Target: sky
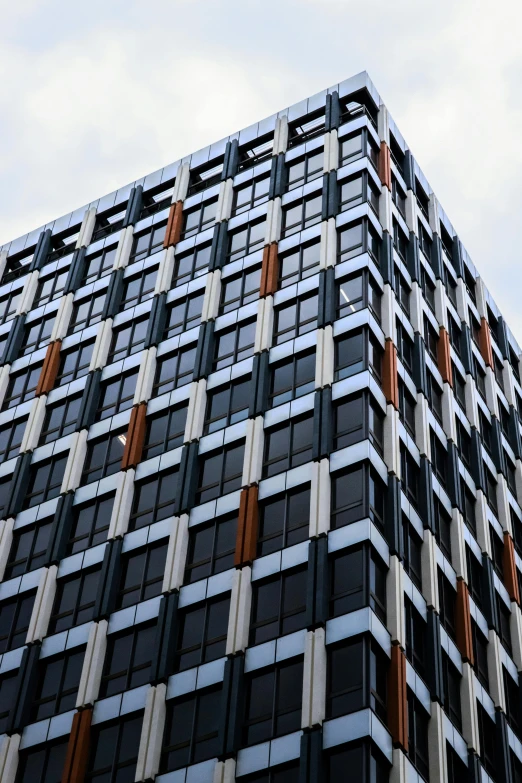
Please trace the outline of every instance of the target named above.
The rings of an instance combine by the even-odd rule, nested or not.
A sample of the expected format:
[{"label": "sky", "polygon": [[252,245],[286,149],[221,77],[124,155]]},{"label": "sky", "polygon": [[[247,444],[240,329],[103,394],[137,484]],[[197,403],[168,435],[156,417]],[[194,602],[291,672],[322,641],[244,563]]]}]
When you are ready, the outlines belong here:
[{"label": "sky", "polygon": [[522,124],[522,4],[513,0],[285,0],[94,0],[85,3],[57,0],[0,0],[0,245],[229,134],[365,69],[369,74],[518,341],[522,347],[521,183],[522,147],[519,130]]}]

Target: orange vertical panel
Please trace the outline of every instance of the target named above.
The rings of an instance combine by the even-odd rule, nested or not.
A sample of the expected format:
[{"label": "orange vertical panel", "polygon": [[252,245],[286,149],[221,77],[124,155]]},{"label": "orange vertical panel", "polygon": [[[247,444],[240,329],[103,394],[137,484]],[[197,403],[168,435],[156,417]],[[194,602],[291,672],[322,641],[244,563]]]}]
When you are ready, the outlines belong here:
[{"label": "orange vertical panel", "polygon": [[482,356],[485,362],[489,367],[493,367],[493,358],[491,342],[490,328],[486,319],[482,316],[481,321],[481,326],[479,336],[479,345]]},{"label": "orange vertical panel", "polygon": [[125,470],[131,467],[135,467],[141,460],[142,451],[144,443],[146,430],[146,403],[142,403],[132,408],[131,416],[127,433],[121,468]]},{"label": "orange vertical panel", "polygon": [[166,248],[176,244],[180,241],[182,227],[183,215],[183,201],[179,201],[171,205],[167,225],[163,247]]},{"label": "orange vertical panel", "polygon": [[392,404],[397,410],[399,406],[398,379],[397,366],[397,350],[391,339],[387,339],[385,345],[385,349],[382,368],[382,388],[386,398],[387,402]]},{"label": "orange vertical panel", "polygon": [[378,172],[382,184],[391,190],[391,156],[389,146],[382,140],[380,150]]},{"label": "orange vertical panel", "polygon": [[75,713],[69,739],[63,773],[61,779],[61,783],[83,783],[86,772],[88,758],[90,737],[90,730],[92,715],[92,708],[88,708]]},{"label": "orange vertical panel", "polygon": [[449,334],[445,328],[442,325],[439,330],[438,359],[438,368],[444,381],[449,383],[451,387],[453,386],[452,371],[450,348]]},{"label": "orange vertical panel", "polygon": [[247,506],[243,552],[243,564],[250,563],[255,559],[257,543],[259,518],[258,511],[258,486],[252,486],[248,489]]},{"label": "orange vertical panel", "polygon": [[49,393],[53,388],[59,368],[60,358],[60,353],[62,341],[58,340],[48,346],[42,369],[36,389],[35,396]]},{"label": "orange vertical panel", "polygon": [[278,285],[279,266],[278,261],[278,243],[274,242],[269,247],[267,276],[266,283],[266,294],[273,294],[277,291]]},{"label": "orange vertical panel", "polygon": [[464,660],[470,662],[473,666],[474,660],[472,637],[471,620],[468,588],[463,579],[457,579],[457,592],[455,608],[456,639],[459,650]]},{"label": "orange vertical panel", "polygon": [[243,559],[245,533],[248,508],[248,489],[242,489],[240,496],[240,502],[238,520],[238,524],[236,536],[236,545],[234,557],[234,565],[237,567],[242,565]]},{"label": "orange vertical panel", "polygon": [[516,563],[513,540],[508,532],[504,532],[503,566],[504,576],[504,585],[512,601],[520,604],[520,596],[516,568]]},{"label": "orange vertical panel", "polygon": [[393,645],[391,651],[391,659],[388,677],[388,727],[392,736],[393,743],[407,752],[408,748],[408,726],[407,703],[406,664],[406,659],[404,653],[398,645]]}]

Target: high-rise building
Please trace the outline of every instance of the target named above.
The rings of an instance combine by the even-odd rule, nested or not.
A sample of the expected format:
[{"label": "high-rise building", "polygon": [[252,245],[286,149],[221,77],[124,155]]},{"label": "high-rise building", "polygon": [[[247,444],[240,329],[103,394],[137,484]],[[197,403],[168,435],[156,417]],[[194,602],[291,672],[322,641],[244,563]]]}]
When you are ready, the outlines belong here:
[{"label": "high-rise building", "polygon": [[521,350],[367,74],[362,73],[5,245],[0,252],[0,773],[1,783],[343,783],[512,782],[522,781],[522,618],[520,606],[522,541]]}]

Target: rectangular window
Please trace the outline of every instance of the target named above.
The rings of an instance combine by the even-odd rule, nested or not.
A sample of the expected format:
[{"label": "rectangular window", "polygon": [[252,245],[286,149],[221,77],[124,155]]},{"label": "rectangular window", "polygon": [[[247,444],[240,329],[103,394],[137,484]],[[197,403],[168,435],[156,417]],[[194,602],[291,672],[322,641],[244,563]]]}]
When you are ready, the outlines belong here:
[{"label": "rectangular window", "polygon": [[215,757],[219,751],[218,739],[221,711],[222,694],[221,686],[208,689],[194,691],[187,696],[167,701],[167,716],[160,765],[160,772],[165,773]]},{"label": "rectangular window", "polygon": [[148,324],[148,316],[139,320],[132,320],[127,322],[121,326],[113,329],[111,344],[108,357],[108,363],[114,363],[123,359],[139,351],[143,350],[145,344],[145,340]]},{"label": "rectangular window", "polygon": [[75,431],[78,421],[81,404],[81,395],[76,397],[64,398],[54,405],[48,406],[46,408],[45,416],[39,441],[40,446],[54,441]]},{"label": "rectangular window", "polygon": [[56,313],[52,314],[31,322],[25,326],[24,335],[18,355],[19,357],[27,355],[49,344]]},{"label": "rectangular window", "polygon": [[273,407],[300,397],[315,390],[315,376],[316,354],[314,350],[308,352],[294,355],[276,364],[271,365],[270,370],[269,407]]},{"label": "rectangular window", "polygon": [[60,455],[45,461],[39,462],[35,465],[31,467],[27,490],[22,508],[27,509],[56,497],[60,494],[60,490],[64,475],[68,452],[64,455]]},{"label": "rectangular window", "polygon": [[417,508],[418,502],[418,495],[420,479],[420,469],[412,455],[402,443],[400,445],[401,469],[401,487],[408,500]]},{"label": "rectangular window", "polygon": [[496,594],[496,599],[498,612],[499,626],[499,634],[501,642],[509,654],[512,655],[512,648],[510,622],[511,612],[497,592]]},{"label": "rectangular window", "polygon": [[520,695],[518,682],[513,679],[504,666],[502,666],[503,679],[507,718],[510,725],[514,732],[518,735],[520,734]]},{"label": "rectangular window", "polygon": [[486,466],[484,466],[485,480],[486,478],[485,492],[488,504],[495,515],[498,517],[498,510],[496,492],[497,487],[497,483],[495,479],[489,470]]},{"label": "rectangular window", "polygon": [[313,416],[309,415],[302,418],[289,420],[283,424],[265,431],[265,448],[263,468],[263,477],[266,478],[306,463],[312,459],[313,428]]},{"label": "rectangular window", "polygon": [[367,251],[374,259],[378,261],[380,240],[366,220],[352,224],[339,231],[338,238],[338,264],[357,256]]},{"label": "rectangular window", "polygon": [[421,561],[422,539],[417,533],[404,514],[402,520],[404,555],[403,563],[404,569],[418,589],[422,591],[422,572]]},{"label": "rectangular window", "polygon": [[324,149],[316,149],[299,158],[293,160],[287,164],[287,190],[291,190],[321,177],[323,173]]},{"label": "rectangular window", "polygon": [[474,659],[474,671],[480,683],[489,691],[488,663],[487,662],[487,651],[488,639],[484,635],[475,621],[471,618],[472,639]]},{"label": "rectangular window", "polygon": [[139,261],[159,251],[163,248],[163,244],[165,237],[167,223],[165,222],[158,225],[154,225],[142,232],[134,236],[132,248],[129,260],[129,264]]},{"label": "rectangular window", "polygon": [[380,384],[382,359],[382,349],[373,336],[368,336],[367,330],[358,330],[347,333],[335,341],[334,374],[335,380],[341,380],[368,369]]},{"label": "rectangular window", "polygon": [[191,605],[178,613],[178,633],[175,657],[175,671],[180,672],[220,658],[225,657],[230,605],[230,595],[226,593],[226,597],[222,597],[196,605]]},{"label": "rectangular window", "polygon": [[158,396],[190,383],[192,380],[197,348],[196,344],[192,347],[184,349],[166,355],[158,358],[157,363],[156,374],[153,386],[152,397]]},{"label": "rectangular window", "polygon": [[138,369],[124,374],[119,374],[103,382],[102,381],[96,417],[96,421],[100,421],[113,416],[132,407],[139,372]]},{"label": "rectangular window", "polygon": [[481,609],[483,603],[483,596],[482,587],[483,579],[482,564],[471,551],[470,547],[466,544],[466,558],[468,577],[468,585],[470,596]]},{"label": "rectangular window", "polygon": [[477,700],[476,702],[480,751],[480,759],[487,773],[495,779],[497,771],[495,748],[496,744],[496,727],[495,722],[491,719],[481,703]]},{"label": "rectangular window", "polygon": [[405,218],[406,210],[406,195],[401,187],[398,182],[395,176],[392,174],[391,178],[392,182],[392,200],[395,205],[403,218]]},{"label": "rectangular window", "polygon": [[204,428],[204,434],[208,434],[242,421],[248,417],[252,382],[251,375],[225,386],[211,389],[207,392],[207,404]]},{"label": "rectangular window", "polygon": [[358,205],[368,202],[375,212],[378,214],[379,206],[379,194],[372,181],[365,171],[361,174],[342,180],[339,186],[339,212],[343,212],[349,210]]},{"label": "rectangular window", "polygon": [[[0,298],[0,324],[6,323],[14,318],[19,304],[22,292],[22,288],[14,292],[10,293]],[[33,310],[37,305],[33,304]]]},{"label": "rectangular window", "polygon": [[167,554],[168,543],[160,543],[144,548],[131,551],[121,556],[121,575],[116,604],[116,609],[121,609],[155,597],[161,594]]},{"label": "rectangular window", "polygon": [[307,485],[269,498],[260,505],[259,531],[257,552],[260,557],[304,541],[308,538],[308,531],[310,508],[310,486]]},{"label": "rectangular window", "polygon": [[414,438],[415,436],[415,412],[416,400],[412,394],[408,390],[403,380],[399,378],[398,380],[399,400],[399,417],[409,434]]},{"label": "rectangular window", "polygon": [[299,630],[305,627],[306,617],[307,567],[295,570],[279,572],[273,577],[259,582],[255,581],[252,586],[252,613],[250,629],[250,645],[259,644]]},{"label": "rectangular window", "polygon": [[187,195],[189,196],[202,191],[220,182],[221,180],[224,164],[224,160],[222,157],[219,162],[215,159],[201,167],[190,172],[190,181]]},{"label": "rectangular window", "polygon": [[244,745],[253,745],[300,729],[303,679],[303,659],[280,664],[269,670],[264,669],[245,678],[246,704],[244,726]]},{"label": "rectangular window", "polygon": [[444,446],[432,428],[430,426],[430,441],[431,461],[434,474],[444,488],[446,485],[446,465],[448,457],[447,449]]},{"label": "rectangular window", "polygon": [[365,270],[342,280],[337,285],[337,308],[336,312],[338,319],[368,307],[379,323],[381,319],[381,294],[375,285],[370,275]]},{"label": "rectangular window", "polygon": [[174,515],[174,505],[177,491],[178,475],[178,466],[173,470],[156,475],[135,483],[135,487],[132,512],[130,518],[129,530],[135,530]]},{"label": "rectangular window", "polygon": [[442,650],[442,662],[444,690],[444,709],[454,726],[460,731],[462,731],[462,717],[461,708],[460,689],[461,675],[454,665],[446,652]]},{"label": "rectangular window", "polygon": [[328,718],[334,718],[357,711],[369,706],[381,720],[386,721],[387,679],[388,664],[383,653],[365,637],[354,640],[346,641],[328,650],[326,704],[326,714]]},{"label": "rectangular window", "polygon": [[440,568],[437,568],[438,582],[439,602],[440,606],[439,611],[441,623],[450,637],[454,640],[456,639],[455,608],[456,600],[456,593],[453,587],[447,578],[443,573]]},{"label": "rectangular window", "polygon": [[421,265],[421,287],[424,298],[429,307],[434,314],[435,312],[435,287],[432,282],[427,273],[423,265]]},{"label": "rectangular window", "polygon": [[50,539],[53,520],[48,518],[40,521],[36,524],[22,527],[13,531],[13,538],[3,579],[9,579],[37,569],[45,564],[47,551]]},{"label": "rectangular window", "polygon": [[234,189],[234,193],[232,213],[233,216],[244,213],[257,206],[268,201],[270,178],[269,176],[262,176],[251,180],[244,184]]},{"label": "rectangular window", "polygon": [[442,410],[442,406],[443,392],[431,373],[428,370],[426,374],[427,378],[427,396],[429,405],[437,421],[442,425],[443,421]]},{"label": "rectangular window", "polygon": [[96,215],[96,221],[91,242],[95,242],[104,237],[116,232],[122,227],[127,207],[127,203],[121,203],[102,213]]},{"label": "rectangular window", "polygon": [[463,502],[463,517],[466,524],[476,538],[476,527],[475,504],[475,497],[468,488],[463,478],[461,478],[461,494]]},{"label": "rectangular window", "polygon": [[200,465],[197,495],[197,503],[204,503],[210,500],[240,489],[243,469],[244,453],[245,446],[244,442],[236,443],[216,452],[205,454],[200,458]]},{"label": "rectangular window", "polygon": [[438,360],[438,348],[439,336],[436,332],[426,316],[424,316],[424,338],[427,352],[436,363]]},{"label": "rectangular window", "polygon": [[119,471],[120,469],[126,441],[126,430],[124,429],[95,440],[88,441],[87,446],[87,450],[81,480],[82,486],[109,476]]},{"label": "rectangular window", "polygon": [[106,248],[99,252],[86,256],[84,271],[82,279],[82,286],[93,282],[107,275],[112,271],[116,257],[117,246],[115,245],[109,248]]},{"label": "rectangular window", "polygon": [[433,497],[434,507],[435,525],[437,541],[442,551],[450,563],[452,562],[451,551],[451,527],[452,519],[442,504],[436,496]]},{"label": "rectangular window", "polygon": [[18,771],[16,779],[18,783],[57,783],[61,780],[69,742],[62,740],[61,741],[37,745],[26,750],[20,751]]},{"label": "rectangular window", "polygon": [[318,305],[318,295],[314,294],[291,301],[274,308],[274,323],[273,344],[277,345],[317,329]]},{"label": "rectangular window", "polygon": [[24,645],[29,626],[34,603],[36,592],[19,594],[14,598],[0,604],[0,654]]},{"label": "rectangular window", "polygon": [[57,633],[88,622],[92,619],[101,571],[101,567],[94,570],[82,571],[71,576],[58,580],[55,598],[49,625],[49,634]]},{"label": "rectangular window", "polygon": [[289,125],[289,136],[288,147],[291,148],[324,134],[325,126],[325,109],[319,109],[319,110]]},{"label": "rectangular window", "polygon": [[221,280],[221,296],[219,310],[219,315],[229,312],[250,303],[258,300],[259,296],[261,277],[261,267],[257,266],[246,271],[233,276]]},{"label": "rectangular window", "polygon": [[74,554],[106,541],[114,502],[114,495],[109,495],[97,499],[93,502],[73,508],[73,517],[71,531],[66,554]]},{"label": "rectangular window", "polygon": [[183,445],[184,434],[185,430],[188,406],[186,405],[164,410],[158,414],[147,418],[147,427],[143,450],[142,459],[146,460],[169,451]]},{"label": "rectangular window", "polygon": [[115,722],[104,723],[94,726],[91,730],[89,760],[85,780],[90,783],[130,783],[135,778],[143,719],[143,713],[134,713]]},{"label": "rectangular window", "polygon": [[227,262],[232,262],[241,258],[259,249],[261,249],[264,243],[266,230],[266,218],[263,218],[259,221],[251,224],[247,224],[231,234],[229,238],[229,244]]},{"label": "rectangular window", "polygon": [[283,288],[298,282],[319,272],[320,252],[320,241],[314,241],[296,248],[283,255],[279,259],[279,288]]},{"label": "rectangular window", "polygon": [[162,183],[158,186],[143,193],[141,210],[139,220],[158,213],[170,207],[174,189],[175,179],[170,180]]},{"label": "rectangular window", "polygon": [[256,320],[244,321],[229,329],[217,332],[215,336],[215,349],[213,365],[213,371],[219,370],[241,361],[253,355],[256,326]]},{"label": "rectangular window", "polygon": [[401,259],[406,263],[407,256],[408,242],[409,242],[408,238],[405,234],[397,221],[394,218],[392,222],[393,236],[393,247]]},{"label": "rectangular window", "polygon": [[416,671],[423,677],[425,676],[426,655],[427,651],[426,639],[427,627],[422,617],[409,599],[404,597],[405,615],[406,651],[406,657]]},{"label": "rectangular window", "polygon": [[344,398],[334,405],[333,409],[334,419],[333,429],[334,439],[334,450],[344,448],[369,437],[378,452],[382,453],[383,433],[383,415],[368,398],[367,394],[360,395]]},{"label": "rectangular window", "polygon": [[408,710],[408,756],[413,765],[427,781],[429,778],[428,737],[428,730],[429,716],[424,709],[413,693],[408,688],[408,696],[407,700]]},{"label": "rectangular window", "polygon": [[85,647],[67,652],[59,657],[46,658],[39,662],[38,680],[35,693],[35,697],[32,703],[30,721],[38,721],[74,709],[84,660]]},{"label": "rectangular window", "polygon": [[55,383],[56,388],[88,374],[90,364],[94,347],[94,340],[86,343],[79,344],[69,350],[60,352],[60,362],[57,377]]},{"label": "rectangular window", "polygon": [[145,270],[140,275],[124,279],[122,295],[119,308],[119,312],[126,310],[148,300],[152,299],[154,293],[156,280],[158,272],[158,266]]},{"label": "rectangular window", "polygon": [[0,677],[0,733],[5,734],[9,724],[10,713],[16,704],[18,695],[18,670],[5,674]]},{"label": "rectangular window", "polygon": [[175,257],[175,268],[172,283],[172,287],[174,287],[188,282],[207,273],[210,259],[211,245],[196,246],[193,250]]},{"label": "rectangular window", "polygon": [[395,290],[396,298],[400,306],[407,316],[410,317],[410,289],[407,285],[397,266],[395,266],[394,271]]},{"label": "rectangular window", "polygon": [[285,237],[295,234],[311,226],[321,222],[322,210],[322,191],[320,194],[296,203],[294,202],[283,209],[283,223],[282,236]]},{"label": "rectangular window", "polygon": [[201,203],[195,207],[184,211],[183,216],[184,220],[183,222],[182,239],[194,236],[214,224],[217,211],[217,205],[218,201],[216,197],[215,199]]},{"label": "rectangular window", "polygon": [[[420,220],[418,220],[418,228],[419,244],[419,248],[426,258],[431,265],[432,240],[427,230],[424,226]],[[456,297],[455,299],[455,306],[456,304]]]},{"label": "rectangular window", "polygon": [[104,669],[100,687],[100,698],[106,697],[141,686],[149,682],[152,659],[156,641],[156,623],[142,626],[134,626],[119,634],[109,634],[107,641],[107,648]]},{"label": "rectangular window", "polygon": [[42,370],[42,364],[40,363],[31,366],[19,372],[10,374],[8,383],[2,407],[2,411],[12,408],[28,400],[33,398]]},{"label": "rectangular window", "polygon": [[413,366],[413,360],[414,346],[413,342],[407,333],[402,324],[399,320],[396,320],[397,348],[397,353],[398,357],[411,375]]},{"label": "rectangular window", "polygon": [[365,606],[369,606],[384,624],[386,620],[386,568],[380,559],[376,557],[370,547],[364,546],[337,553],[332,557],[330,567],[330,594],[329,611],[330,617],[337,617],[359,609]]},{"label": "rectangular window", "polygon": [[214,519],[210,523],[190,527],[188,552],[185,575],[185,583],[190,584],[213,575],[227,570],[233,567],[236,541],[237,525],[237,514]]},{"label": "rectangular window", "polygon": [[381,481],[367,464],[363,464],[332,476],[332,505],[331,528],[336,529],[368,517],[380,527],[383,527],[385,490]]},{"label": "rectangular window", "polygon": [[9,423],[0,429],[0,463],[14,458],[18,455],[27,423],[27,416],[13,423]]},{"label": "rectangular window", "polygon": [[107,292],[103,290],[102,294],[92,295],[87,299],[74,303],[70,321],[66,335],[70,335],[80,331],[87,327],[101,322],[103,309]]},{"label": "rectangular window", "polygon": [[167,315],[164,332],[162,338],[165,340],[189,330],[199,325],[201,317],[204,296],[204,292],[194,295],[185,297],[177,300],[167,305]]}]

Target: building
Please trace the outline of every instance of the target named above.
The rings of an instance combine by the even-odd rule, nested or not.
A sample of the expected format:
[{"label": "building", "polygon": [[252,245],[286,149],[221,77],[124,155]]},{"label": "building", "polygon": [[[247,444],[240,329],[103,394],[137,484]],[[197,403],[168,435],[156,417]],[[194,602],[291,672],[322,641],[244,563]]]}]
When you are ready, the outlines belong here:
[{"label": "building", "polygon": [[0,274],[0,778],[3,783],[132,783],[308,783],[454,781],[513,783],[522,780],[522,714],[519,681],[522,659],[520,593],[522,541],[521,351],[374,86],[364,72],[2,247]]}]

